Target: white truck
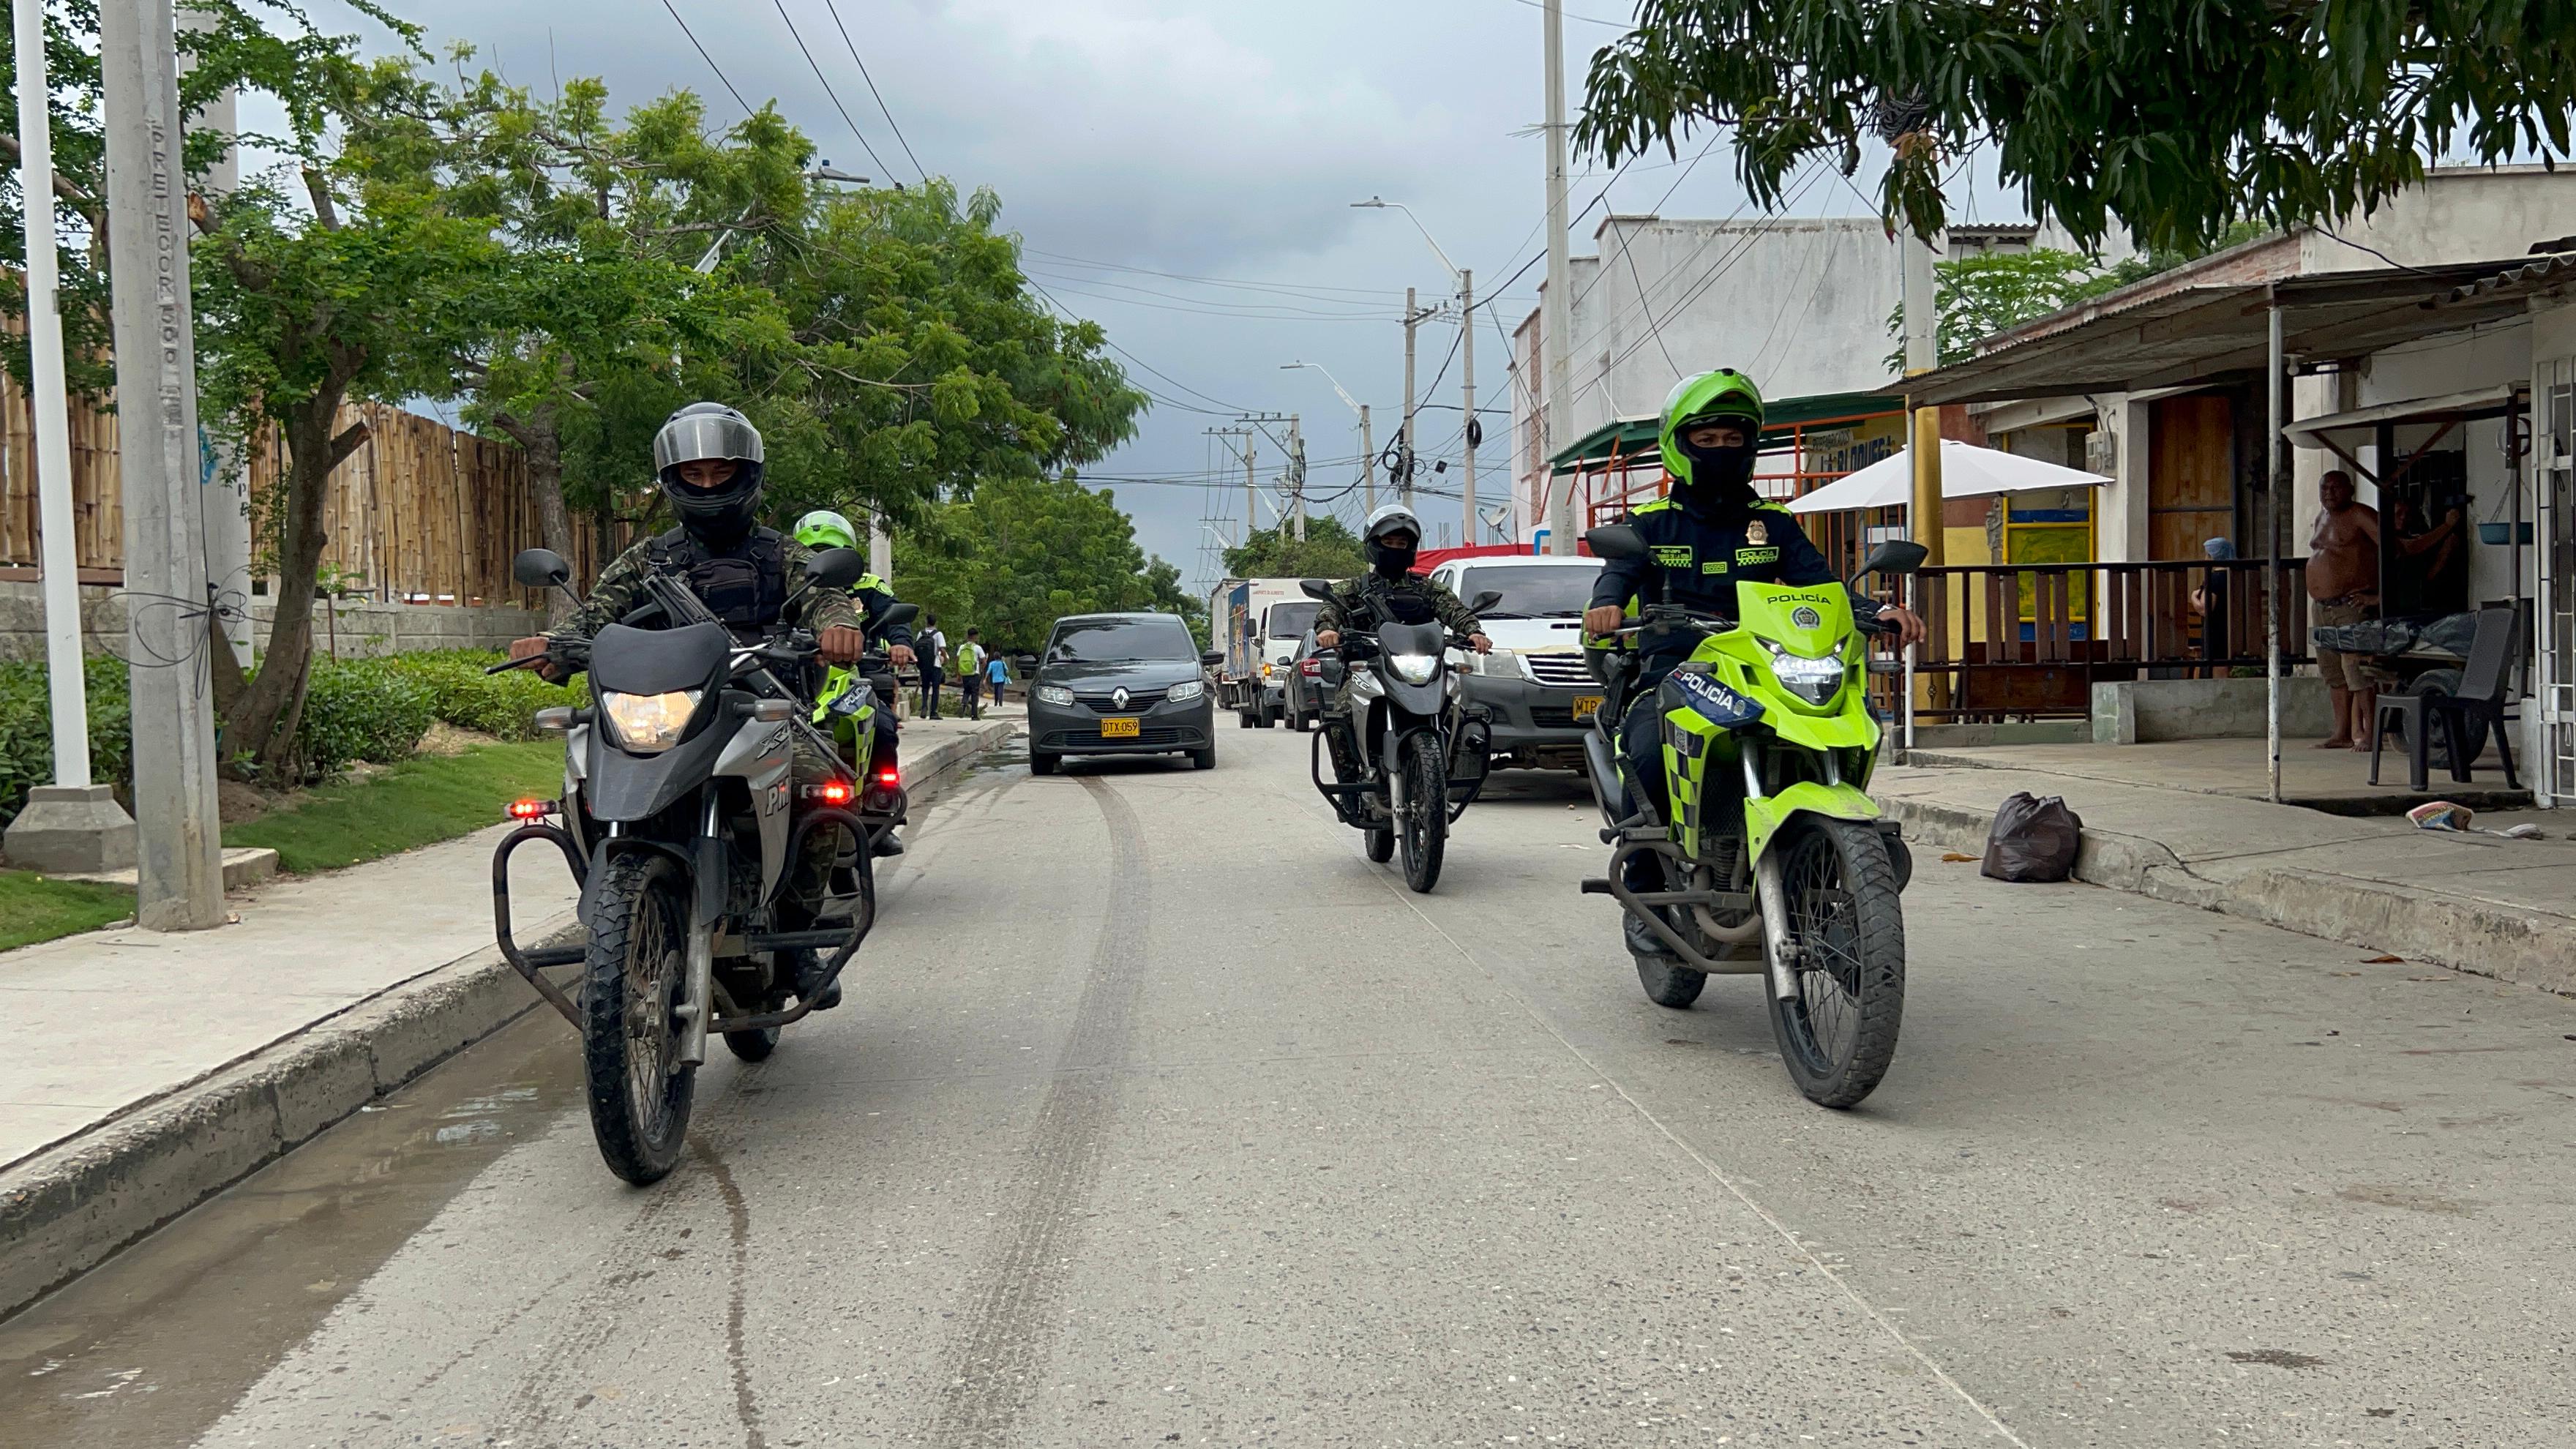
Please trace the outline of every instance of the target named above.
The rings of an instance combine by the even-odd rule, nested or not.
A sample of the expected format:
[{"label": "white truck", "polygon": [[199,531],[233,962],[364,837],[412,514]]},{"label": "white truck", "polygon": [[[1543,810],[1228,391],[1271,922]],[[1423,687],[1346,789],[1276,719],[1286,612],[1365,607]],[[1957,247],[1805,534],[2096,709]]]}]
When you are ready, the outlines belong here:
[{"label": "white truck", "polygon": [[1242,728],[1271,728],[1284,717],[1286,675],[1301,638],[1321,606],[1304,595],[1296,578],[1231,579],[1220,582],[1210,594],[1210,615],[1213,643],[1225,656],[1216,669],[1216,707],[1237,713]]}]

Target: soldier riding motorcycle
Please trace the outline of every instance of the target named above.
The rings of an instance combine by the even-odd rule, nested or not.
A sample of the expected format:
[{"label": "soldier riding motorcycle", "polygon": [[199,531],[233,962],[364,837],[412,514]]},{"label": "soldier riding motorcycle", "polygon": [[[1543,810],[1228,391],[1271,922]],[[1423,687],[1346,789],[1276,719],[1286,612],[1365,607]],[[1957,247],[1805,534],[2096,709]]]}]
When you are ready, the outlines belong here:
[{"label": "soldier riding motorcycle", "polygon": [[1441,869],[1447,827],[1472,802],[1487,777],[1489,738],[1481,707],[1467,706],[1445,656],[1450,648],[1492,649],[1475,612],[1499,597],[1488,593],[1469,606],[1437,580],[1412,574],[1422,528],[1418,519],[1402,504],[1389,504],[1369,516],[1362,538],[1372,570],[1355,580],[1303,580],[1303,590],[1322,604],[1313,624],[1318,681],[1330,691],[1315,751],[1330,753],[1336,782],[1327,786],[1310,755],[1315,783],[1344,822],[1364,831],[1369,859],[1384,863],[1401,847],[1407,884],[1418,893],[1432,889]]},{"label": "soldier riding motorcycle", "polygon": [[[1589,770],[1614,852],[1610,874],[1583,887],[1620,900],[1625,939],[1649,999],[1677,1009],[1696,1000],[1709,974],[1766,973],[1775,1035],[1794,1083],[1819,1104],[1847,1108],[1872,1091],[1891,1061],[1902,1004],[1905,947],[1898,894],[1911,867],[1901,839],[1863,791],[1875,762],[1880,731],[1865,699],[1862,631],[1920,640],[1923,626],[1911,612],[1848,593],[1791,515],[1751,487],[1764,416],[1752,380],[1727,368],[1683,381],[1668,400],[1660,432],[1672,493],[1586,538],[1605,563],[1584,619],[1588,636],[1617,644],[1595,658],[1608,694],[1586,742]],[[1862,572],[1903,573],[1921,562],[1920,546],[1893,542],[1876,550]]]},{"label": "soldier riding motorcycle", "polygon": [[[554,680],[588,669],[595,704],[540,713],[538,724],[567,734],[563,798],[513,802],[509,814],[524,823],[498,847],[494,869],[497,938],[504,955],[582,1034],[593,1135],[612,1172],[640,1184],[666,1175],[683,1149],[695,1078],[711,1031],[746,1061],[768,1057],[782,1027],[840,1001],[839,975],[874,923],[874,889],[864,823],[848,809],[858,791],[827,737],[810,723],[821,667],[857,661],[865,642],[846,591],[865,563],[848,549],[815,554],[755,522],[764,471],[761,437],[738,411],[699,403],[672,415],[655,440],[655,465],[680,527],[635,545],[603,571],[588,602],[550,634],[517,641],[504,668],[533,667]],[[582,946],[522,950],[511,935],[507,860],[517,847],[541,838],[561,851],[581,887]],[[513,574],[527,587],[566,587],[571,570],[559,556],[540,548],[519,555]],[[577,994],[568,995],[541,975],[543,967],[578,963],[584,968]]]}]

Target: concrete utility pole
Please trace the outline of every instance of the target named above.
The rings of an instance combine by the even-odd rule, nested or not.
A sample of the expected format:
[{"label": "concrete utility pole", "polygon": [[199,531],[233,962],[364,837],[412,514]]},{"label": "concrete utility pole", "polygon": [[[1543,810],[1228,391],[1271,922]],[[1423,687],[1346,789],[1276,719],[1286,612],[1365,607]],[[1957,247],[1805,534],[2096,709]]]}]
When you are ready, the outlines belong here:
[{"label": "concrete utility pole", "polygon": [[1306,458],[1299,414],[1292,413],[1289,418],[1288,469],[1290,480],[1292,506],[1291,523],[1294,538],[1301,543],[1306,539]]},{"label": "concrete utility pole", "polygon": [[868,524],[869,569],[890,587],[894,576],[892,565],[891,534],[882,514],[871,512]]},{"label": "concrete utility pole", "polygon": [[[204,515],[208,575],[217,603],[230,610],[222,625],[239,663],[246,667],[252,663],[253,637],[250,603],[252,531],[247,467],[236,449],[204,435],[201,427],[202,472],[199,493]],[[236,89],[228,87],[190,119],[189,130],[232,137],[238,129]],[[228,195],[239,187],[238,149],[228,144],[203,178],[203,189],[210,198]],[[216,22],[206,11],[186,10],[177,17],[182,33],[212,31]]]},{"label": "concrete utility pole", "polygon": [[1579,474],[1569,475],[1560,491],[1552,473],[1554,454],[1570,441],[1565,434],[1570,397],[1570,262],[1561,0],[1545,0],[1544,32],[1546,159],[1547,267],[1541,329],[1544,387],[1540,411],[1542,485],[1546,490],[1550,553],[1569,556],[1578,552],[1573,497]]},{"label": "concrete utility pole", "polygon": [[1415,287],[1406,289],[1405,315],[1404,382],[1403,410],[1399,432],[1400,498],[1409,511],[1414,505],[1416,382],[1416,335],[1421,316]]},{"label": "concrete utility pole", "polygon": [[18,106],[32,394],[54,783],[32,788],[27,803],[6,832],[5,848],[13,862],[42,871],[60,873],[119,871],[134,864],[135,829],[107,786],[91,782],[83,646],[60,319],[43,0],[13,0]]},{"label": "concrete utility pole", "polygon": [[1476,441],[1480,428],[1476,407],[1472,269],[1462,269],[1459,274],[1463,358],[1462,405],[1464,417],[1462,428],[1463,448],[1462,484],[1463,520],[1462,543],[1472,544],[1479,536],[1477,511],[1476,470]]},{"label": "concrete utility pole", "polygon": [[128,591],[139,601],[129,612],[135,801],[138,825],[138,922],[152,930],[198,929],[221,923],[223,899],[208,632],[198,611],[208,601],[188,269],[188,227],[171,0],[106,0],[100,7],[110,252]]},{"label": "concrete utility pole", "polygon": [[1362,478],[1364,493],[1364,517],[1375,512],[1377,505],[1377,494],[1375,468],[1375,456],[1369,404],[1361,404],[1359,409],[1363,473]]}]

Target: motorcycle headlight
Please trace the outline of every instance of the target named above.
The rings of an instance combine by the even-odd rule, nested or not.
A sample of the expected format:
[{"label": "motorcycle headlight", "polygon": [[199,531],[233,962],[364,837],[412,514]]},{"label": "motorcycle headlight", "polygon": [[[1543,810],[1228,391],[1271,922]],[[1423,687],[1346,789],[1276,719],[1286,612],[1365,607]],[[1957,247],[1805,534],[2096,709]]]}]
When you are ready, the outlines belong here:
[{"label": "motorcycle headlight", "polygon": [[[1168,702],[1183,702],[1199,698],[1204,692],[1203,682],[1194,680],[1179,683],[1172,686],[1167,693],[1166,698]],[[1265,665],[1265,677],[1269,671]]]},{"label": "motorcycle headlight", "polygon": [[1388,654],[1386,659],[1391,672],[1400,680],[1408,684],[1419,685],[1429,683],[1434,677],[1440,665],[1440,656],[1435,654]]},{"label": "motorcycle headlight", "polygon": [[659,754],[679,743],[702,698],[703,689],[689,689],[645,695],[603,691],[600,696],[601,710],[619,747],[634,754]]},{"label": "motorcycle headlight", "polygon": [[1040,702],[1060,706],[1071,706],[1075,701],[1074,693],[1069,687],[1052,684],[1037,685],[1036,694]]},{"label": "motorcycle headlight", "polygon": [[1822,706],[1830,702],[1842,688],[1846,677],[1846,666],[1840,657],[1810,658],[1794,654],[1775,642],[1765,641],[1769,650],[1773,675],[1792,693],[1811,705]]}]

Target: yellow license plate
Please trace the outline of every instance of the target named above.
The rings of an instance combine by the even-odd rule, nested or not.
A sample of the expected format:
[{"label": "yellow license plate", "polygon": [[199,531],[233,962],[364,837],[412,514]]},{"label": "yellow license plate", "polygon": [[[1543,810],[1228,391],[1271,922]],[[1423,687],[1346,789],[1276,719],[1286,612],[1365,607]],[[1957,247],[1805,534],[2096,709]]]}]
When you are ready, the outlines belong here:
[{"label": "yellow license plate", "polygon": [[1101,736],[1105,738],[1135,738],[1140,736],[1140,719],[1135,717],[1104,718],[1100,725]]},{"label": "yellow license plate", "polygon": [[1580,720],[1590,718],[1604,702],[1604,697],[1599,695],[1579,695],[1573,698],[1571,711],[1573,718]]}]

